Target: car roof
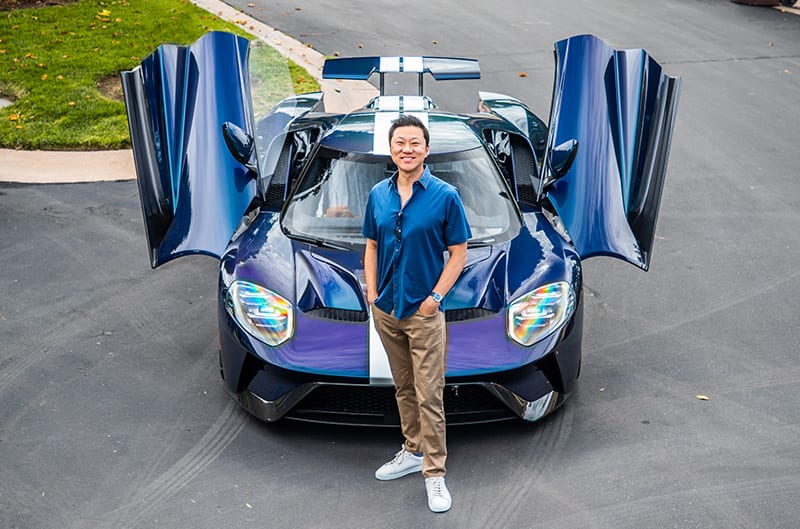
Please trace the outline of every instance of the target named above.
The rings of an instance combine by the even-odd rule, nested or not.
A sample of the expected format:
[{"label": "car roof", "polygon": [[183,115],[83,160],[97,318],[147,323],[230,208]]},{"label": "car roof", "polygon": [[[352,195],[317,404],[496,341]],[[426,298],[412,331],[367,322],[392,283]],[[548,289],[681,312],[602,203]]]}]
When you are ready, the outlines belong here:
[{"label": "car roof", "polygon": [[[386,96],[376,98],[365,108],[345,115],[325,135],[320,142],[323,147],[341,151],[364,154],[389,155],[388,131],[393,120],[399,116],[401,111],[395,109],[393,104],[386,106]],[[466,151],[480,147],[482,143],[481,139],[469,124],[470,116],[439,111],[421,107],[412,107],[411,111],[403,108],[402,112],[416,116],[428,127],[430,134],[431,154],[437,154]]]}]

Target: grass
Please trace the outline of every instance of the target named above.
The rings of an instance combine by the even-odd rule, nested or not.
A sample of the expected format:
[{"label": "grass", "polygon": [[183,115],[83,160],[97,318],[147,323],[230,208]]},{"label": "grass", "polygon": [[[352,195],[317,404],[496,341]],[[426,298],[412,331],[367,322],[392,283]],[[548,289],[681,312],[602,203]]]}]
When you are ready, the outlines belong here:
[{"label": "grass", "polygon": [[[130,145],[127,121],[118,80],[119,71],[133,68],[161,43],[189,44],[209,30],[226,30],[251,38],[240,26],[226,22],[185,0],[79,0],[62,6],[13,10],[0,13],[0,95],[15,102],[0,110],[0,148],[88,150],[125,148]],[[306,71],[267,46],[260,46],[258,64],[265,64],[275,77],[274,102],[290,94],[319,90],[319,85]]]}]

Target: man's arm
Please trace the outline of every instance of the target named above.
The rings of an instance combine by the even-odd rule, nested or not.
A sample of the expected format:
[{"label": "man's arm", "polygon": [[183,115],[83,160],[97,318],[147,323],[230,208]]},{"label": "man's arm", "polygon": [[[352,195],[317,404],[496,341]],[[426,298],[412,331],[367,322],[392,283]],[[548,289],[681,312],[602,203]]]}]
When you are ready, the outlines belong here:
[{"label": "man's arm", "polygon": [[[455,245],[448,246],[449,258],[433,290],[443,296],[447,294],[459,277],[466,263],[467,251],[467,242]],[[431,316],[435,314],[439,307],[439,303],[435,302],[431,296],[428,296],[422,303],[419,308],[420,313],[427,316]],[[366,273],[366,256],[365,258],[365,275]]]},{"label": "man's arm", "polygon": [[364,260],[364,273],[367,290],[367,301],[370,306],[378,296],[377,285],[377,243],[375,240],[367,238],[367,242],[363,260]]}]

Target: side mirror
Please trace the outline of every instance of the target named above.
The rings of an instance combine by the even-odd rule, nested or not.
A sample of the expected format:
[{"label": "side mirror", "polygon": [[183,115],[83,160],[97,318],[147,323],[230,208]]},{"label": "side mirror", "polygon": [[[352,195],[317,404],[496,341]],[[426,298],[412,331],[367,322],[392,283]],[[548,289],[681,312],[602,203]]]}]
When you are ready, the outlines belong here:
[{"label": "side mirror", "polygon": [[249,169],[255,172],[256,167],[252,160],[253,157],[254,143],[253,139],[245,130],[231,122],[225,122],[222,126],[222,132],[227,147],[235,159],[244,165]]},{"label": "side mirror", "polygon": [[557,180],[566,174],[575,160],[578,148],[578,141],[574,139],[570,139],[551,149],[548,154],[548,163],[550,170],[552,180]]}]

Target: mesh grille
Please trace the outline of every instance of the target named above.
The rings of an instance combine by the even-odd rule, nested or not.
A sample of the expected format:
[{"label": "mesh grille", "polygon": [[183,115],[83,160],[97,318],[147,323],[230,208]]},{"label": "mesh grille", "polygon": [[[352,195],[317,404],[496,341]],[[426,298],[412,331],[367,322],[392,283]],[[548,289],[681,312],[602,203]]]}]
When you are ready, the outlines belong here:
[{"label": "mesh grille", "polygon": [[481,319],[496,316],[495,312],[486,309],[478,308],[471,308],[467,309],[458,309],[445,311],[446,322],[457,322]]},{"label": "mesh grille", "polygon": [[[393,387],[334,385],[325,385],[317,388],[292,410],[287,414],[287,418],[317,422],[387,426],[399,425],[399,419]],[[503,420],[516,418],[508,409],[480,385],[476,384],[446,385],[444,392],[444,406],[448,424],[463,424]]]},{"label": "mesh grille", "polygon": [[323,307],[305,311],[305,314],[317,318],[331,320],[349,322],[365,322],[369,319],[366,311],[361,311],[342,309]]},{"label": "mesh grille", "polygon": [[266,202],[267,206],[281,205],[284,201],[286,182],[289,170],[289,165],[291,153],[291,149],[284,146],[278,160],[266,194]]},{"label": "mesh grille", "polygon": [[266,199],[266,204],[269,206],[279,205],[282,204],[285,192],[285,185],[281,184],[271,184],[268,189]]},{"label": "mesh grille", "polygon": [[536,169],[534,159],[527,145],[523,145],[520,139],[512,137],[513,158],[515,174],[517,182],[518,201],[530,204],[536,204],[536,191],[531,181],[531,176],[536,175]]}]

